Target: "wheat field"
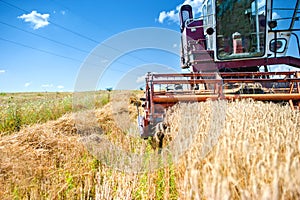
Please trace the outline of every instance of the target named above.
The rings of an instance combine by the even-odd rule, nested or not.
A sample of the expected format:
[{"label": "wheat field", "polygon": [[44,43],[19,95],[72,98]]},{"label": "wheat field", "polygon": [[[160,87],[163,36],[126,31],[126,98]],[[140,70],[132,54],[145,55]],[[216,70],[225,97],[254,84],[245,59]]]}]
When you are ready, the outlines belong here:
[{"label": "wheat field", "polygon": [[[109,102],[100,108],[74,113],[68,113],[56,120],[25,126],[18,131],[0,136],[0,199],[183,199],[300,199],[300,143],[299,139],[300,119],[300,111],[292,111],[288,106],[270,103],[256,102],[249,100],[228,102],[224,101],[211,101],[195,103],[180,103],[167,111],[166,122],[169,126],[165,134],[162,154],[158,154],[150,140],[143,140],[137,137],[138,133],[136,122],[137,110],[130,99],[138,98],[140,92],[126,92],[118,91],[111,97]],[[146,168],[141,171],[129,171],[124,168],[117,168],[111,163],[125,159],[124,155],[115,154],[115,149],[108,148],[103,141],[107,141],[127,153],[137,155],[150,155],[151,159],[146,159],[143,166],[154,167],[155,158],[166,157],[173,158],[154,168]]]},{"label": "wheat field", "polygon": [[173,137],[177,134],[184,134],[182,138],[187,137],[192,133],[196,133],[185,155],[180,158],[178,165],[177,183],[182,199],[300,199],[300,143],[299,139],[300,117],[299,112],[294,112],[287,106],[282,106],[270,103],[255,102],[247,100],[228,103],[220,101],[177,105],[172,112],[169,119],[171,126],[169,137]]}]

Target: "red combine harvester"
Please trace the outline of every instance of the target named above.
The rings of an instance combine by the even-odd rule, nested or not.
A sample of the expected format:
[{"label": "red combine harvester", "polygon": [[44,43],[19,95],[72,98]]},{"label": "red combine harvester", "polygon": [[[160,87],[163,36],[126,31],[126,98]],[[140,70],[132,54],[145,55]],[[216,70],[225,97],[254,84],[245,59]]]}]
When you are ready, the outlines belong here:
[{"label": "red combine harvester", "polygon": [[[300,71],[285,71],[279,72],[273,69],[281,65],[300,68],[300,61],[299,57],[286,56],[291,36],[295,37],[297,54],[300,54],[299,39],[295,32],[300,30],[293,27],[298,19],[300,0],[295,0],[293,8],[274,8],[274,0],[204,0],[202,7],[201,18],[193,18],[192,7],[188,5],[183,5],[180,10],[181,52],[181,68],[187,70],[187,73],[169,74],[162,74],[148,73],[146,77],[146,83],[144,103],[144,116],[139,116],[139,125],[142,138],[147,138],[155,133],[154,129],[163,121],[166,109],[180,102],[198,102],[210,99],[225,99],[230,100],[248,98],[264,101],[289,102],[292,109],[300,109]],[[289,26],[286,28],[279,28],[282,23]],[[280,18],[273,18],[276,14],[280,13]],[[284,13],[289,17],[281,17]]]}]

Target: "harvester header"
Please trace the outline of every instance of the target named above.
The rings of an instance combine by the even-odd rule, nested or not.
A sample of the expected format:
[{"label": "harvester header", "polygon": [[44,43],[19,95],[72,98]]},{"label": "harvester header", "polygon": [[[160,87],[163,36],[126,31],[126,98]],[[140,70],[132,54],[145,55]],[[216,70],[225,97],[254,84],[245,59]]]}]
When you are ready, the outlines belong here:
[{"label": "harvester header", "polygon": [[[220,99],[231,100],[249,98],[262,101],[288,102],[292,109],[300,109],[300,64],[299,53],[300,55],[299,39],[296,32],[300,30],[294,27],[298,18],[300,0],[295,0],[293,8],[282,8],[282,10],[289,10],[290,16],[281,16],[283,19],[273,19],[274,11],[279,12],[281,8],[275,8],[273,0],[204,0],[201,9],[201,15],[198,19],[193,17],[193,8],[189,5],[182,5],[179,13],[181,38],[181,60],[180,67],[187,72],[175,74],[157,74],[149,72],[146,77],[145,97],[143,99],[144,115],[139,117],[139,125],[142,137],[146,138],[155,134],[155,127],[163,122],[167,109],[179,102],[196,102]],[[287,55],[288,49],[293,45],[298,52],[294,52],[297,56]],[[281,28],[282,20],[286,20],[290,25],[286,28]],[[287,70],[278,72],[278,65],[285,65]],[[296,43],[290,43],[291,37],[295,37]],[[292,71],[287,67],[294,67]]]}]

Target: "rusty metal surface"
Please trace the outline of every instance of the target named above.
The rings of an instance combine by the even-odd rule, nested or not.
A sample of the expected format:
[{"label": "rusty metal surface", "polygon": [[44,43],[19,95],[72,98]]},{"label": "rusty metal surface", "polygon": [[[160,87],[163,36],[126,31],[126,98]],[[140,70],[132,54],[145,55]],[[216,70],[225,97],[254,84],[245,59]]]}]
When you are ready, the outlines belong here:
[{"label": "rusty metal surface", "polygon": [[300,82],[300,78],[284,78],[278,79],[280,78],[272,79],[266,79],[248,78],[240,79],[235,78],[231,79],[202,79],[184,80],[153,80],[152,84],[192,84],[211,83],[245,83],[264,82]]},{"label": "rusty metal surface", "polygon": [[196,102],[205,101],[209,99],[213,100],[222,99],[230,100],[239,99],[245,99],[250,98],[255,100],[264,101],[286,101],[293,100],[300,101],[300,94],[296,93],[292,94],[232,94],[220,96],[218,94],[210,95],[157,95],[153,97],[153,102],[156,103],[167,103],[188,102]]},{"label": "rusty metal surface", "polygon": [[[179,73],[161,74],[149,73],[146,77],[146,103],[144,109],[146,114],[144,119],[148,122],[151,123],[162,116],[161,112],[156,109],[159,104],[159,108],[167,108],[179,102],[199,102],[209,100],[207,99],[214,100],[222,99],[226,100],[245,99],[251,99],[261,101],[284,101],[289,102],[293,110],[296,104],[299,109],[300,101],[300,71],[288,71],[283,72],[222,72],[218,73],[214,72],[196,73]],[[258,92],[247,94],[249,92],[237,91],[232,91],[238,89],[244,90],[243,86],[235,88],[236,84],[241,85],[246,84],[246,90],[248,87],[253,90],[257,89]],[[184,88],[177,90],[175,88],[171,89],[165,86],[171,86],[180,85],[185,86]],[[292,62],[298,62],[299,59],[294,60],[290,58],[283,58],[286,63],[288,59]],[[199,85],[204,87],[196,89],[193,87]],[[249,85],[258,85],[258,87],[249,87]],[[280,62],[278,60],[274,60],[271,62]]]},{"label": "rusty metal surface", "polygon": [[189,77],[193,78],[200,77],[209,77],[219,75],[224,78],[225,77],[233,77],[231,76],[240,77],[248,77],[269,76],[283,75],[288,76],[296,76],[296,74],[300,72],[297,71],[287,71],[283,72],[213,72],[193,73],[176,73],[160,74],[156,74],[154,73],[150,75],[154,78],[162,78],[181,77]]}]

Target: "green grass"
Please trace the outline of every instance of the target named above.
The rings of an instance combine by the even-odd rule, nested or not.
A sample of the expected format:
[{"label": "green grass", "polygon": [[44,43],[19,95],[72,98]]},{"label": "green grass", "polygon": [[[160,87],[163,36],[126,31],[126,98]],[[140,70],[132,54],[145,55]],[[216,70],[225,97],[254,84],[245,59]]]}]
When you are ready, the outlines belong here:
[{"label": "green grass", "polygon": [[[25,125],[30,125],[38,123],[43,123],[49,120],[53,120],[57,119],[63,115],[72,112],[73,108],[74,98],[72,93],[58,93],[60,92],[50,93],[46,92],[44,93],[38,92],[40,93],[0,93],[0,135],[9,134],[13,132],[18,131]],[[81,107],[87,107],[88,109],[99,108],[106,104],[110,101],[110,94],[106,91],[98,91],[100,92],[95,92],[84,94],[87,98],[80,99],[80,102],[76,102],[76,106]],[[89,99],[93,99],[92,101]]]},{"label": "green grass", "polygon": [[27,125],[31,125],[37,123],[41,123],[45,122],[49,120],[54,120],[60,117],[64,114],[72,111],[72,96],[68,95],[64,97],[50,99],[44,98],[46,99],[31,99],[22,101],[20,98],[16,98],[12,95],[10,98],[5,104],[0,105],[1,110],[0,111],[0,133],[8,133],[20,130],[22,126]]}]

